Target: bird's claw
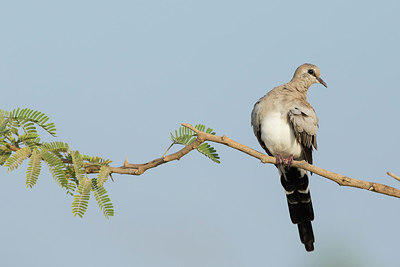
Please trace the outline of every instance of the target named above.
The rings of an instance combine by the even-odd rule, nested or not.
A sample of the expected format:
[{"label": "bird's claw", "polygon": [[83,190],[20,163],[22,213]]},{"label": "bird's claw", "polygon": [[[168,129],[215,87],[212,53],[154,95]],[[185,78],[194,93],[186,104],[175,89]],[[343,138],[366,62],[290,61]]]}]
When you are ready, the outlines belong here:
[{"label": "bird's claw", "polygon": [[276,164],[278,165],[282,165],[286,166],[290,168],[293,162],[293,155],[290,155],[290,157],[285,159],[281,155],[277,155],[276,158]]},{"label": "bird's claw", "polygon": [[283,165],[285,162],[285,160],[282,156],[278,155],[276,157],[276,164],[279,165]]}]

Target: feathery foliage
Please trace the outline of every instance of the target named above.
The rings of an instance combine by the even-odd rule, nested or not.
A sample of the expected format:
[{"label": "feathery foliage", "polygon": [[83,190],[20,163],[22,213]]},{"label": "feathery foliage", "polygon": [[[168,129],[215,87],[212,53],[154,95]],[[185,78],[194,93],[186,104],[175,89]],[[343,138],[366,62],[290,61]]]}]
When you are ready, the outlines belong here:
[{"label": "feathery foliage", "polygon": [[42,147],[48,151],[52,152],[53,153],[59,153],[63,152],[65,153],[69,151],[69,147],[68,144],[60,141],[54,141],[56,142],[44,143],[43,142]]},{"label": "feathery foliage", "polygon": [[91,188],[91,181],[90,179],[86,177],[81,177],[83,178],[79,180],[79,184],[77,192],[74,196],[73,198],[72,207],[72,212],[74,216],[78,216],[82,218],[86,211],[89,203]]},{"label": "feathery foliage", "polygon": [[25,160],[29,161],[26,173],[26,186],[32,188],[36,183],[41,172],[42,160],[46,163],[54,179],[68,194],[73,196],[73,214],[82,217],[86,211],[92,188],[91,181],[86,175],[86,168],[93,166],[99,169],[98,179],[101,186],[97,186],[94,192],[98,205],[106,217],[112,216],[114,213],[113,207],[104,187],[111,170],[109,166],[111,160],[101,158],[101,157],[82,155],[77,151],[70,150],[69,145],[61,141],[45,142],[41,142],[38,131],[39,127],[52,136],[56,136],[56,129],[54,123],[48,123],[49,119],[44,113],[26,108],[22,109],[18,108],[10,112],[2,110],[0,110],[0,165],[8,166],[8,171],[13,171]]},{"label": "feathery foliage", "polygon": [[10,172],[19,167],[22,162],[30,156],[31,152],[31,151],[30,147],[25,147],[23,148],[18,150],[11,156],[5,161],[5,166],[8,167],[8,171]]},{"label": "feathery foliage", "polygon": [[198,151],[204,155],[209,158],[213,161],[217,163],[220,163],[220,158],[216,151],[214,147],[205,142],[205,143],[200,144],[197,148]]},{"label": "feathery foliage", "polygon": [[83,160],[87,162],[89,164],[87,165],[104,166],[108,166],[112,161],[108,159],[104,159],[100,157],[96,156],[81,155]]},{"label": "feathery foliage", "polygon": [[40,152],[36,149],[35,148],[32,152],[28,166],[26,174],[26,186],[32,188],[36,183],[41,170],[41,162],[42,158]]},{"label": "feathery foliage", "polygon": [[100,170],[97,177],[97,186],[102,187],[103,187],[105,182],[107,181],[109,176],[111,172],[111,168],[108,166],[101,166]]},{"label": "feathery foliage", "polygon": [[74,170],[75,176],[79,182],[80,181],[84,178],[85,173],[85,169],[83,167],[83,161],[82,157],[79,152],[80,151],[70,151],[71,159],[72,157],[72,162]]},{"label": "feathery foliage", "polygon": [[3,138],[3,134],[6,132],[7,127],[6,129],[8,122],[9,124],[10,119],[9,118],[5,119],[3,115],[3,114],[0,113],[0,134]]},{"label": "feathery foliage", "polygon": [[[182,126],[177,130],[175,130],[175,134],[171,133],[170,132],[172,142],[173,142],[171,146],[174,144],[188,145],[195,141],[197,137],[197,135],[195,132],[188,128]],[[206,142],[203,143],[197,147],[197,151],[198,151],[202,154],[211,159],[213,162],[220,163],[220,158],[215,149],[215,148],[210,145]],[[198,130],[210,134],[215,135],[215,133],[212,128],[205,127],[207,126],[200,124],[198,124],[194,127]]]},{"label": "feathery foliage", "polygon": [[[55,138],[56,130],[54,123],[48,122],[50,118],[41,112],[26,108],[22,109],[18,108],[11,111],[5,111],[0,109],[0,166],[4,165],[10,172],[16,169],[26,160],[28,160],[28,165],[26,173],[26,186],[31,188],[36,184],[41,171],[42,161],[44,161],[48,167],[50,172],[57,184],[61,186],[69,195],[73,196],[72,207],[72,212],[74,216],[83,217],[87,209],[89,203],[91,191],[93,191],[97,204],[106,218],[114,215],[114,208],[112,203],[104,186],[111,174],[111,160],[99,157],[80,154],[79,151],[71,150],[68,144],[60,141],[46,142],[42,142],[38,130],[40,128]],[[177,144],[188,145],[196,140],[197,134],[191,130],[185,127],[181,127],[171,134],[172,145]],[[214,148],[207,143],[203,143],[197,147],[198,151],[216,163],[220,163],[219,156]],[[211,128],[207,128],[203,124],[199,124],[194,127],[200,131],[211,134],[215,134]],[[95,179],[87,177],[92,173],[98,173]]]},{"label": "feathery foliage", "polygon": [[65,169],[64,171],[65,166],[63,162],[58,156],[54,154],[49,151],[42,151],[41,155],[43,160],[44,160],[48,167],[50,172],[52,175],[54,179],[60,186],[69,190],[74,189],[69,187],[69,183],[66,174]]},{"label": "feathery foliage", "polygon": [[5,147],[0,147],[0,165],[4,165],[4,164],[9,157],[11,156],[12,152],[8,149]]},{"label": "feathery foliage", "polygon": [[196,133],[191,130],[191,129],[182,126],[177,130],[175,130],[175,134],[174,136],[171,132],[170,134],[171,136],[171,140],[172,140],[174,144],[188,145],[192,143],[196,138]]},{"label": "feathery foliage", "polygon": [[98,205],[106,218],[109,218],[109,216],[114,216],[114,208],[112,203],[109,197],[108,197],[106,189],[102,186],[99,185],[99,181],[98,178],[93,178],[92,181],[92,189],[96,200]]},{"label": "feathery foliage", "polygon": [[9,117],[14,121],[16,126],[17,125],[23,128],[26,133],[36,133],[37,131],[35,125],[39,126],[53,136],[56,136],[56,129],[54,123],[45,123],[50,119],[44,113],[30,109],[26,108],[22,109],[18,108],[9,113]]}]

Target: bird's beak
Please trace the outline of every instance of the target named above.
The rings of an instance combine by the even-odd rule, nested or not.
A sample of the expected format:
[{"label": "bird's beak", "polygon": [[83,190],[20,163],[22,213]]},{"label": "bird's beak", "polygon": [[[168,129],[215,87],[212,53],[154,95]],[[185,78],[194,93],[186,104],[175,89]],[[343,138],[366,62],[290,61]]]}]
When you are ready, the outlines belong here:
[{"label": "bird's beak", "polygon": [[317,77],[318,82],[323,85],[327,88],[327,84],[319,77]]}]

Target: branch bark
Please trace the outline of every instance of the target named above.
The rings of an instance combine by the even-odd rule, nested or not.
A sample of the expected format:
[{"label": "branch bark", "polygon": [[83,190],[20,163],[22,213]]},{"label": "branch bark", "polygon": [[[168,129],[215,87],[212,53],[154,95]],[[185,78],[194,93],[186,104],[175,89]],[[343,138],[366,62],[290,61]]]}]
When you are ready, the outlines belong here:
[{"label": "branch bark", "polygon": [[[123,166],[119,167],[111,167],[111,173],[134,175],[140,175],[150,169],[169,162],[171,161],[178,160],[196,148],[205,141],[219,143],[240,151],[253,157],[259,159],[263,163],[275,164],[276,160],[275,157],[268,156],[253,149],[237,142],[225,136],[218,136],[199,131],[189,124],[183,123],[182,126],[190,129],[197,134],[197,138],[195,141],[176,152],[143,164],[131,164],[126,160]],[[358,188],[394,197],[400,198],[400,190],[390,186],[378,183],[356,179],[323,169],[310,164],[303,160],[304,161],[293,161],[292,166],[304,169],[329,179],[335,182],[341,186],[345,186]],[[85,170],[89,173],[96,173],[100,169],[93,168]],[[387,174],[397,179],[399,177],[391,173]]]}]

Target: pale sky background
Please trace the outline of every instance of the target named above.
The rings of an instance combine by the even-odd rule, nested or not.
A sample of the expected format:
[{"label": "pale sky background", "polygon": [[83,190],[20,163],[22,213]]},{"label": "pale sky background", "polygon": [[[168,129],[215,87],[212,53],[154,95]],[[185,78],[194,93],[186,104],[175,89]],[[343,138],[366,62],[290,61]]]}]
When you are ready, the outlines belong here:
[{"label": "pale sky background", "polygon": [[[44,137],[46,141],[61,140],[83,153],[114,159],[113,166],[120,166],[128,154],[131,163],[142,163],[161,156],[170,143],[169,132],[178,128],[181,122],[202,123],[235,140],[261,151],[250,126],[250,113],[255,102],[272,88],[290,80],[297,66],[306,62],[317,64],[329,88],[313,84],[308,96],[319,117],[318,151],[314,155],[316,165],[345,175],[400,187],[399,183],[385,174],[387,170],[400,174],[398,156],[399,117],[400,1],[138,1],[3,1],[0,10],[0,81],[2,109],[29,107],[46,113],[57,126],[58,138]],[[217,165],[195,151],[181,160],[151,170],[141,176],[114,175],[115,182],[106,185],[116,210],[116,215],[107,221],[93,200],[84,219],[74,218],[71,213],[72,198],[57,186],[48,172],[44,170],[34,189],[25,189],[25,165],[10,175],[1,167],[0,266],[133,266],[154,267],[197,266],[218,267],[267,266],[398,266],[400,261],[400,199],[351,188],[345,188],[317,175],[311,177],[311,193],[315,212],[314,229],[316,240],[314,252],[307,254],[299,239],[297,229],[290,221],[284,192],[281,187],[275,167],[223,146],[215,145],[223,161]]]}]

